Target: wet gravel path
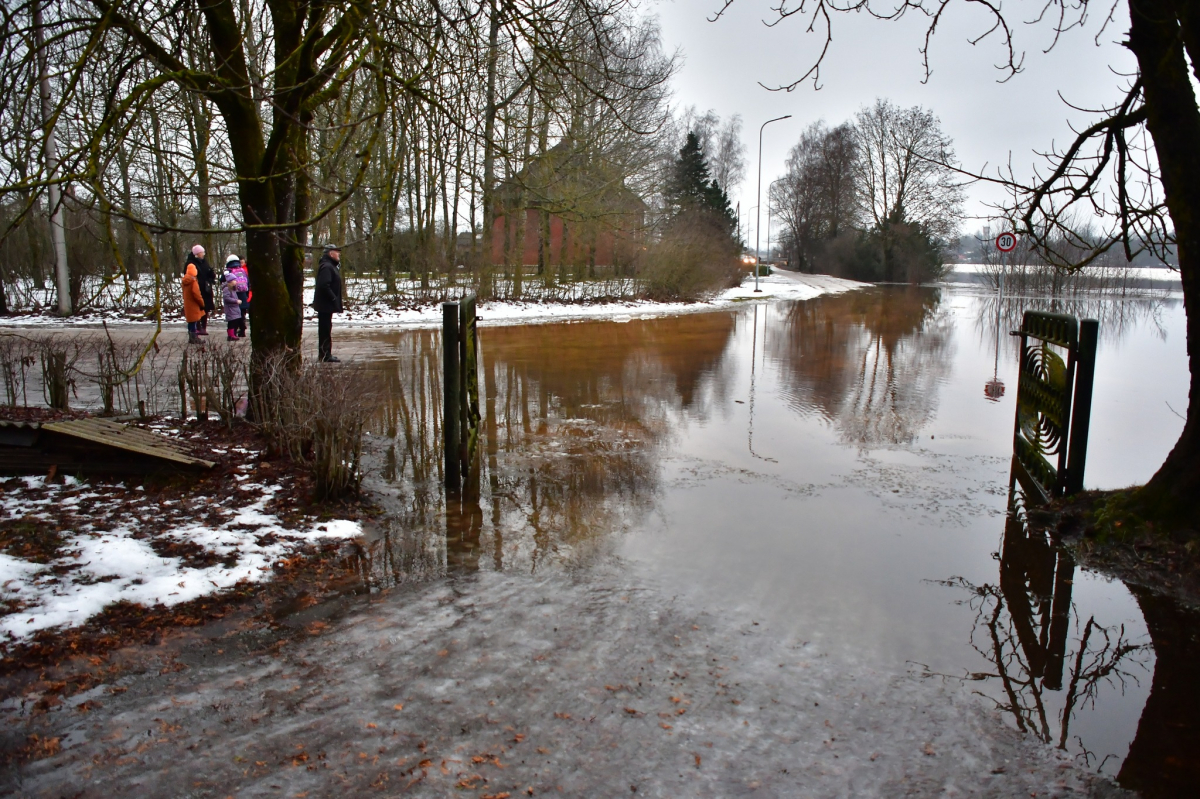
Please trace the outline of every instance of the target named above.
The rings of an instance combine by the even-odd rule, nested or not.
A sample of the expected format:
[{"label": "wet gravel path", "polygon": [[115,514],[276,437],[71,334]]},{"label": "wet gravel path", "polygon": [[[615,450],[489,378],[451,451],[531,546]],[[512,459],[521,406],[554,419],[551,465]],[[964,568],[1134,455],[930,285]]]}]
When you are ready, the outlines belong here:
[{"label": "wet gravel path", "polygon": [[4,748],[13,752],[35,733],[43,743],[59,738],[55,754],[19,764],[10,761],[0,773],[0,793],[18,796],[510,796],[881,796],[1126,796],[1056,752],[1012,730],[958,684],[881,671],[823,655],[813,644],[779,639],[765,623],[699,612],[602,567],[579,577],[482,574],[398,589],[362,600],[339,619],[306,620],[310,635],[245,653],[248,642],[233,637],[194,644],[165,673],[145,672],[78,696],[42,714],[14,699],[1,706]]}]

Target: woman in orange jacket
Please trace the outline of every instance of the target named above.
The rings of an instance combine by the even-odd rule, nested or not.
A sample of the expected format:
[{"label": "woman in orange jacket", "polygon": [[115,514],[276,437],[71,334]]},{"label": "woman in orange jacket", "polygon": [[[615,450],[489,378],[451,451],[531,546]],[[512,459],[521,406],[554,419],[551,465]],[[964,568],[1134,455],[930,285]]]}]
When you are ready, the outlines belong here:
[{"label": "woman in orange jacket", "polygon": [[188,325],[189,343],[199,343],[198,330],[199,324],[205,315],[205,302],[197,280],[197,267],[193,264],[189,263],[186,268],[186,272],[182,280],[184,315]]}]

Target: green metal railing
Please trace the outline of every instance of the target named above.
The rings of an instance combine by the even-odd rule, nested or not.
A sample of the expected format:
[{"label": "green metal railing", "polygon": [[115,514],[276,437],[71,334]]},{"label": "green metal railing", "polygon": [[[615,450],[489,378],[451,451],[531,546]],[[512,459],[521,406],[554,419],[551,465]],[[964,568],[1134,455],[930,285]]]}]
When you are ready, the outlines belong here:
[{"label": "green metal railing", "polygon": [[1026,492],[1040,502],[1082,490],[1089,427],[1099,322],[1089,319],[1080,321],[1069,315],[1031,311],[1025,311],[1021,329],[1012,333],[1021,338],[1014,448],[1015,472]]}]

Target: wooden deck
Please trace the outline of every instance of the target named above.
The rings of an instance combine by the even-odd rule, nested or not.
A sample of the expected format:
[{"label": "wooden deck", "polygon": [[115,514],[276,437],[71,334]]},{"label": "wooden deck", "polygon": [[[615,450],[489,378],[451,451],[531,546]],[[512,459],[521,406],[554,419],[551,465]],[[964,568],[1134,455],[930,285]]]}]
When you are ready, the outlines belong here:
[{"label": "wooden deck", "polygon": [[203,470],[212,468],[216,463],[192,456],[183,443],[149,431],[107,419],[86,418],[73,420],[38,423],[0,423],[0,473],[39,473],[55,465],[61,473],[100,473],[141,474],[154,471]]}]

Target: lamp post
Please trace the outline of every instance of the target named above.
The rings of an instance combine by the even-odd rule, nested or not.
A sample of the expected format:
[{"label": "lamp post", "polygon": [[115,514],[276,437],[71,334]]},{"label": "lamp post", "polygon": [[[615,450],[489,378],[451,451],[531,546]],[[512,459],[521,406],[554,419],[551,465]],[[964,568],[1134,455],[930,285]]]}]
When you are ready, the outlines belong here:
[{"label": "lamp post", "polygon": [[[791,118],[790,114],[766,121],[760,127],[758,162],[757,197],[757,201],[761,206],[761,163],[763,131],[768,124],[786,119]],[[759,284],[760,258],[759,242],[761,209],[756,209],[756,236],[755,259],[755,294],[760,292]]]},{"label": "lamp post", "polygon": [[768,215],[767,234],[768,256],[769,258],[771,254],[771,241],[770,234],[772,214],[772,192],[774,185],[775,185],[785,178],[781,177],[769,184],[768,193]]}]

